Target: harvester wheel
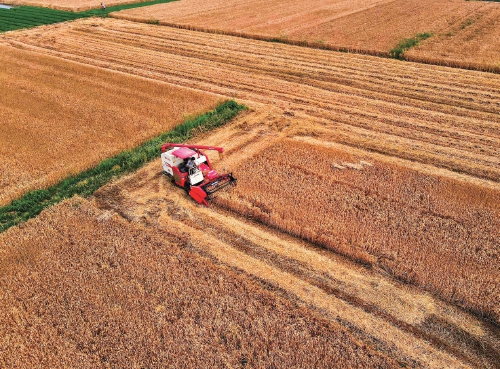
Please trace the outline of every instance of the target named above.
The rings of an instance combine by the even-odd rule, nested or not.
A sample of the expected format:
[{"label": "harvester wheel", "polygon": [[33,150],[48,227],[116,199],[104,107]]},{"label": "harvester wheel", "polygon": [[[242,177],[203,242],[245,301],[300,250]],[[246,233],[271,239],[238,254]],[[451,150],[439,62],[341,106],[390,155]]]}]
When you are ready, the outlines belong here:
[{"label": "harvester wheel", "polygon": [[191,188],[191,186],[187,181],[184,186],[184,188],[187,194],[189,195]]}]

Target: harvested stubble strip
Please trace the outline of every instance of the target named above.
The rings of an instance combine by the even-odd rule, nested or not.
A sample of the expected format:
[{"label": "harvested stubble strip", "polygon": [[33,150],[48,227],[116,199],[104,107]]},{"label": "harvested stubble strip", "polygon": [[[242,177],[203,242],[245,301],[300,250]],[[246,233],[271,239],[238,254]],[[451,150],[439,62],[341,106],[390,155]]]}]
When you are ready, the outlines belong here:
[{"label": "harvested stubble strip", "polygon": [[35,367],[39,366],[91,368],[104,367],[178,367],[205,368],[232,367],[313,368],[389,368],[398,367],[391,360],[354,339],[349,331],[337,324],[320,319],[304,308],[300,308],[260,287],[257,283],[230,269],[214,263],[189,250],[189,236],[174,235],[137,226],[112,213],[99,210],[86,200],[76,197],[44,211],[39,217],[0,235],[0,303],[0,330],[7,333],[1,336],[2,363],[7,367]]},{"label": "harvested stubble strip", "polygon": [[[342,55],[280,45],[274,45],[231,37],[216,36],[165,28],[152,29],[144,25],[113,20],[99,21],[99,27],[89,27],[86,21],[66,28],[48,30],[48,34],[59,39],[55,45],[48,40],[29,38],[23,42],[39,44],[47,52],[64,52],[65,57],[143,75],[222,94],[243,96],[248,99],[272,103],[285,103],[295,109],[307,109],[307,113],[323,120],[337,140],[347,144],[448,168],[457,171],[498,181],[500,174],[496,159],[499,154],[498,117],[499,78],[486,78],[485,74],[426,66],[417,68],[392,61],[348,55]],[[85,45],[75,50],[75,45],[83,40]],[[352,75],[352,79],[346,80],[345,75]],[[192,49],[192,43],[201,45]],[[312,56],[307,61],[303,55]]]},{"label": "harvested stubble strip", "polygon": [[231,100],[219,105],[215,110],[191,119],[186,120],[183,124],[179,125],[172,130],[156,137],[129,151],[123,152],[113,157],[103,160],[95,167],[74,176],[70,177],[47,189],[31,191],[9,205],[0,208],[0,232],[20,223],[37,215],[45,208],[59,202],[63,199],[71,197],[76,194],[83,196],[89,196],[100,187],[112,179],[129,172],[137,169],[147,162],[159,157],[161,145],[166,141],[179,142],[184,142],[198,133],[214,129],[228,122],[242,110],[247,108]]},{"label": "harvested stubble strip", "polygon": [[[500,231],[500,192],[449,178],[427,175],[388,163],[379,163],[361,170],[334,168],[333,163],[359,163],[363,158],[337,150],[291,140],[284,142],[252,158],[252,166],[234,171],[240,183],[232,192],[215,200],[219,205],[368,264],[386,270],[396,277],[430,290],[446,300],[464,307],[495,322],[500,323],[500,275],[498,267]],[[281,183],[260,179],[269,177],[270,167],[274,178],[286,178],[286,191]],[[277,159],[275,152],[281,152]]]}]

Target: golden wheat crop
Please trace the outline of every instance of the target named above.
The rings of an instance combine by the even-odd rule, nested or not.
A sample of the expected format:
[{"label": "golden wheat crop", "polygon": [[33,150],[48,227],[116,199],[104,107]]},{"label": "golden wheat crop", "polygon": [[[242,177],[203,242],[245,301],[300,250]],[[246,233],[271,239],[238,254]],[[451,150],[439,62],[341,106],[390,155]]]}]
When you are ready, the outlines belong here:
[{"label": "golden wheat crop", "polygon": [[0,46],[0,55],[2,90],[0,97],[0,120],[2,125],[0,137],[0,204],[5,204],[29,190],[51,185],[72,173],[77,173],[120,151],[131,148],[181,122],[184,116],[214,107],[217,99],[209,95],[117,73],[113,73],[8,47]]},{"label": "golden wheat crop", "polygon": [[498,36],[500,33],[500,8],[497,3],[485,3],[484,5],[476,11],[456,22],[449,27],[415,48],[405,53],[406,58],[410,60],[421,61],[429,63],[437,63],[454,67],[468,68],[473,69],[483,69],[500,72],[500,39]]},{"label": "golden wheat crop", "polygon": [[363,343],[355,340],[350,332],[336,323],[323,320],[264,289],[255,282],[226,267],[219,265],[189,250],[189,238],[185,235],[175,235],[135,226],[116,214],[98,209],[85,200],[75,198],[47,210],[21,227],[12,228],[0,235],[0,365],[9,368],[49,367],[53,368],[164,367],[214,368],[223,367],[271,367],[275,368],[306,367],[386,368],[397,367],[392,361]]},{"label": "golden wheat crop", "polygon": [[490,317],[498,322],[500,318],[500,276],[497,263],[500,249],[500,192],[445,178],[427,175],[386,163],[375,163],[339,150],[323,148],[296,140],[286,140],[246,161],[249,165],[244,165],[236,171],[238,186],[231,193],[217,198],[217,204],[301,238],[344,254],[364,263],[384,269],[402,280],[431,290],[443,298]]},{"label": "golden wheat crop", "polygon": [[[189,235],[190,247],[205,256],[211,257],[265,283],[294,301],[298,299],[330,320],[340,320],[350,327],[355,327],[361,341],[377,341],[377,347],[403,366],[433,368],[468,368],[468,363],[487,368],[495,368],[499,358],[498,343],[498,332],[480,318],[470,314],[417,287],[396,281],[391,274],[378,268],[364,268],[322,247],[315,247],[299,238],[288,236],[274,227],[262,226],[243,209],[243,215],[225,211],[216,206],[199,206],[181,189],[177,188],[159,172],[162,163],[156,160],[134,174],[107,185],[95,193],[95,200],[100,208],[111,209],[132,223],[170,233]],[[235,122],[209,134],[200,141],[198,136],[195,143],[223,145],[226,150],[223,159],[212,158],[217,168],[238,169],[237,178],[246,180],[238,175],[253,165],[255,153],[268,150],[278,157],[279,152],[271,142],[278,142],[281,137],[275,133],[290,117],[278,112],[257,111],[243,114]],[[331,163],[344,170],[369,169],[378,163],[358,149],[365,160],[354,161],[347,155]],[[275,183],[287,184],[286,176],[276,180],[273,161],[267,168],[267,172],[254,182],[271,181]],[[243,184],[245,193],[253,193],[254,189]],[[329,187],[318,184],[317,191],[327,191]],[[300,224],[307,225],[309,220],[304,216]],[[287,191],[287,186],[283,185],[276,192]],[[312,147],[325,145],[315,140]],[[463,197],[457,192],[457,202]],[[419,169],[425,171],[425,166],[419,165]],[[329,147],[339,145],[327,143]]]},{"label": "golden wheat crop", "polygon": [[[498,70],[498,26],[500,19],[496,4],[488,4],[484,2],[466,2],[459,0],[441,1],[437,0],[355,1],[330,1],[320,0],[308,1],[288,0],[272,1],[256,0],[248,1],[242,0],[220,1],[183,0],[183,1],[149,7],[139,8],[113,13],[112,17],[140,21],[158,20],[160,23],[255,38],[279,39],[285,42],[326,48],[350,50],[364,53],[387,55],[402,39],[412,37],[419,33],[431,32],[436,36],[432,41],[432,47],[416,50],[411,53],[412,58],[442,64],[463,62],[464,51],[468,65],[483,69],[495,66]],[[472,36],[467,36],[467,40],[459,33],[451,31],[472,20],[484,18],[478,21]],[[470,46],[470,37],[474,38],[474,43]]]},{"label": "golden wheat crop", "polygon": [[[272,104],[287,111],[302,123],[291,127],[286,134],[290,136],[312,136],[444,168],[494,181],[500,180],[500,134],[498,130],[500,107],[500,77],[484,73],[405,63],[365,56],[341,54],[164,27],[155,27],[116,20],[92,20],[76,21],[63,26],[45,27],[43,38],[30,31],[16,32],[4,37],[5,41],[51,55],[62,55],[68,59],[166,81],[228,96],[236,96],[255,103]],[[334,197],[328,197],[328,191],[321,192],[322,200],[301,188],[304,164],[289,173],[293,179],[286,189],[299,194],[305,209],[309,209],[319,201],[321,206],[336,214],[330,219],[337,219],[332,230],[319,232],[315,225],[321,220],[313,217],[300,227],[300,236],[325,245],[369,263],[377,262],[403,278],[439,291],[445,297],[499,317],[497,311],[485,302],[486,296],[495,296],[497,290],[486,287],[492,280],[485,277],[483,289],[475,289],[472,281],[463,280],[455,286],[452,282],[441,282],[435,274],[432,278],[422,277],[425,262],[437,263],[436,259],[425,260],[417,255],[407,264],[399,263],[401,256],[395,250],[403,250],[413,244],[441,245],[441,237],[463,245],[464,229],[488,222],[481,220],[485,213],[463,226],[461,222],[451,224],[443,231],[438,227],[426,236],[424,224],[430,223],[434,227],[442,220],[444,204],[436,215],[423,213],[420,206],[407,216],[402,209],[390,207],[384,198],[364,195],[364,189],[354,189],[326,183],[339,193]],[[294,201],[281,196],[282,189],[275,183],[267,184],[275,200],[265,199],[259,191],[249,193],[231,205],[234,209],[255,209],[265,221],[275,207],[287,209]],[[284,230],[294,231],[303,218],[298,214],[288,217],[286,212],[270,219],[281,223]],[[262,177],[257,175],[249,179],[243,172],[242,177],[255,187]],[[387,249],[383,238],[378,239],[376,223],[380,229],[386,229]],[[464,268],[476,268],[479,262],[470,262],[464,257]],[[488,228],[485,237],[492,241],[496,231]],[[368,214],[374,220],[366,226],[361,217]],[[407,187],[407,181],[400,179],[394,186]],[[338,209],[337,199],[345,199],[344,208]],[[315,180],[316,170],[305,181]],[[464,250],[473,251],[472,245],[466,244]],[[399,194],[399,202],[406,203],[403,195]],[[263,175],[259,166],[251,169]],[[277,176],[288,177],[287,173],[278,172]],[[451,269],[464,270],[461,265]],[[490,245],[485,250],[495,249]]]},{"label": "golden wheat crop", "polygon": [[[486,315],[498,322],[498,272],[494,265],[498,228],[498,193],[472,185],[476,181],[495,185],[500,179],[500,146],[500,79],[496,75],[355,55],[336,53],[207,33],[107,19],[88,19],[67,24],[11,33],[0,38],[5,43],[31,50],[39,55],[49,55],[243,100],[259,112],[253,127],[248,116],[235,128],[254,131],[248,141],[239,131],[203,143],[228,147],[223,164],[234,164],[238,185],[227,197],[221,196],[215,201],[221,206],[281,230],[344,254],[432,291],[438,296]],[[421,306],[403,299],[398,302],[409,309],[410,319],[393,314],[390,293],[377,300],[388,300],[376,309],[363,294],[376,294],[378,290],[367,288],[361,292],[346,292],[345,284],[331,282],[329,273],[303,269],[304,265],[292,259],[283,240],[279,257],[248,240],[243,226],[240,234],[223,232],[212,224],[218,217],[189,209],[172,194],[176,190],[159,172],[160,166],[147,172],[147,168],[117,185],[102,191],[100,201],[134,223],[142,223],[148,229],[157,227],[169,235],[171,223],[178,222],[179,233],[188,232],[199,248],[225,263],[274,285],[333,316],[356,315],[346,320],[380,342],[396,341],[408,364],[429,352],[423,342],[430,339],[436,346],[460,356],[460,342],[450,349],[446,340],[463,336],[479,362],[489,346],[482,341],[482,325],[456,324],[455,314],[433,315],[434,304],[423,298]],[[349,146],[380,153],[381,161],[349,153]],[[426,175],[398,166],[395,162],[413,163],[428,170]],[[439,367],[459,367],[453,364],[447,365],[432,355],[421,361]],[[323,147],[335,142],[345,144],[343,151]],[[467,178],[469,185],[453,180],[453,176]],[[93,228],[82,222],[80,226],[93,235]],[[214,232],[215,238],[204,237],[207,232]],[[418,319],[413,319],[413,310],[419,310]],[[435,175],[434,171],[447,174],[446,178]],[[168,221],[170,208],[177,210]],[[301,278],[312,273],[306,284]],[[489,363],[497,362],[494,351]],[[242,251],[249,250],[254,261]],[[280,119],[268,120],[275,113]],[[472,341],[472,333],[481,339]]]},{"label": "golden wheat crop", "polygon": [[464,70],[422,65],[372,57],[332,52],[164,27],[158,27],[110,19],[101,20],[91,19],[64,25],[45,27],[42,38],[32,30],[12,33],[3,37],[5,41],[22,47],[35,49],[39,53],[62,56],[68,59],[176,84],[182,86],[242,99],[251,103],[262,103],[286,110],[307,122],[293,133],[297,135],[314,135],[349,145],[429,164],[496,181],[500,180],[500,77],[496,75]]}]

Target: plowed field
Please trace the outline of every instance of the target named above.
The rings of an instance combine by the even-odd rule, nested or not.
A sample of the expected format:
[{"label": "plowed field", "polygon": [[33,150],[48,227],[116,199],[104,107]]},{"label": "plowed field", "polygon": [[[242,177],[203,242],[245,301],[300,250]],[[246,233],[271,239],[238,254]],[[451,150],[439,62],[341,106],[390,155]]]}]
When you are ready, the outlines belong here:
[{"label": "plowed field", "polygon": [[113,17],[145,21],[154,19],[162,23],[258,38],[279,39],[285,42],[309,44],[319,47],[352,50],[365,53],[387,55],[402,39],[414,37],[418,33],[433,33],[434,37],[424,42],[422,47],[407,54],[408,58],[435,63],[500,71],[500,42],[497,36],[500,32],[500,4],[480,1],[472,2],[457,0],[404,0],[332,1],[318,0],[310,1],[288,0],[273,1],[257,0],[204,1],[200,0],[184,0],[174,3],[113,13]]},{"label": "plowed field", "polygon": [[[1,235],[4,264],[3,284],[24,292],[18,299],[2,288],[8,309],[1,327],[13,325],[9,361],[25,348],[28,329],[47,347],[66,346],[68,364],[83,354],[89,365],[121,365],[121,360],[149,366],[170,360],[171,355],[187,355],[195,366],[231,366],[374,367],[457,368],[478,367],[497,368],[500,361],[500,294],[498,261],[500,218],[500,76],[492,74],[312,49],[214,34],[107,19],[92,19],[3,35],[0,42],[44,56],[55,57],[238,99],[252,109],[228,126],[196,139],[197,143],[225,147],[225,158],[211,158],[217,168],[235,172],[239,186],[218,196],[209,209],[198,205],[162,174],[159,160],[127,177],[100,189],[90,203],[67,203],[43,213],[41,217]],[[28,247],[41,234],[53,250]],[[54,328],[54,336],[43,336],[43,324]],[[71,274],[67,285],[57,275]],[[46,271],[55,259],[54,276]],[[28,289],[29,283],[49,287]],[[339,349],[329,352],[327,341]],[[288,330],[296,318],[297,329]],[[133,332],[144,321],[144,330]]]}]

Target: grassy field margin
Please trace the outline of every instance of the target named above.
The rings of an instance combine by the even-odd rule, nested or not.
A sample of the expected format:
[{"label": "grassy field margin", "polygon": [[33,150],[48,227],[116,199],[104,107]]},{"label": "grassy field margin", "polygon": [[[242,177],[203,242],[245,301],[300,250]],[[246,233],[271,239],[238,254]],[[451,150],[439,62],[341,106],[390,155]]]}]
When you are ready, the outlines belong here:
[{"label": "grassy field margin", "polygon": [[404,58],[404,52],[418,45],[422,41],[427,39],[433,36],[433,32],[427,32],[421,33],[416,34],[413,38],[406,38],[399,42],[396,47],[389,51],[392,58],[403,60]]},{"label": "grassy field margin", "polygon": [[139,2],[111,6],[104,9],[99,8],[76,12],[66,10],[47,8],[32,6],[24,6],[14,7],[10,9],[0,9],[0,32],[3,32],[57,23],[74,20],[82,18],[95,17],[107,17],[109,13],[128,9],[159,4],[176,1],[178,0],[153,0],[149,1]]},{"label": "grassy field margin", "polygon": [[138,169],[146,163],[154,159],[159,158],[161,145],[166,141],[183,142],[200,133],[212,130],[223,125],[231,120],[241,111],[247,109],[245,105],[240,105],[232,99],[221,104],[214,110],[194,118],[188,119],[170,131],[161,134],[133,149],[122,152],[113,157],[103,160],[95,167],[70,177],[47,189],[41,189],[28,192],[24,196],[8,205],[0,208],[0,232],[36,216],[44,209],[76,194],[87,198],[95,191],[111,180],[120,176]]}]

